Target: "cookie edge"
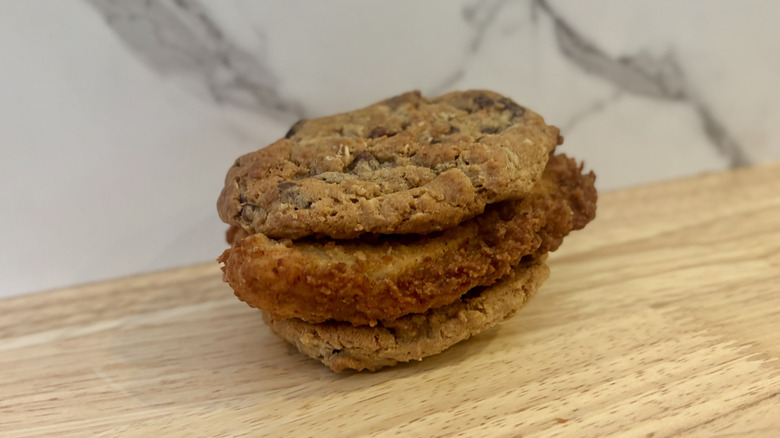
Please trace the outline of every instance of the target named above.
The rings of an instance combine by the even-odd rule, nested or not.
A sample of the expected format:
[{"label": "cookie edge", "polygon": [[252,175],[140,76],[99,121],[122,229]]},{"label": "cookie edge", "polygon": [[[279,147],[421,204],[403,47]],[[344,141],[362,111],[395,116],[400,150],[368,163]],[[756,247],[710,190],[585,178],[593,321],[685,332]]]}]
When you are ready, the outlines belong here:
[{"label": "cookie edge", "polygon": [[[406,315],[395,321],[375,326],[353,326],[348,323],[333,322],[312,324],[298,319],[275,319],[266,312],[262,312],[265,323],[279,336],[295,346],[301,353],[321,362],[335,372],[339,373],[347,369],[374,371],[403,362],[418,360],[441,353],[454,345],[488,329],[513,316],[536,292],[549,275],[546,255],[528,264],[519,265],[493,285],[485,288],[476,297],[467,297],[442,307],[429,310],[423,314]],[[449,313],[455,313],[440,324],[427,325],[424,336],[408,339],[395,328],[401,323],[410,323],[412,318],[426,317],[426,323]],[[367,340],[370,348],[357,344]],[[452,307],[462,307],[456,310]]]}]

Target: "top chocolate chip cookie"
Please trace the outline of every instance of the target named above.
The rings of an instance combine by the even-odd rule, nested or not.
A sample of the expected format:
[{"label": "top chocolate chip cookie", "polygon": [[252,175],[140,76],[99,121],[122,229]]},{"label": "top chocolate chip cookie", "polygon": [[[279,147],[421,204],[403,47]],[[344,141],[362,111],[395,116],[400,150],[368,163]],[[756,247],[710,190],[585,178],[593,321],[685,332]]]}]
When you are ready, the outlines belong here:
[{"label": "top chocolate chip cookie", "polygon": [[556,127],[546,125],[539,115],[496,93],[472,90],[451,93],[432,99],[422,97],[419,92],[409,92],[352,112],[297,122],[282,139],[265,148],[240,157],[229,171],[218,204],[219,216],[227,223],[240,226],[249,233],[262,233],[273,238],[299,238],[311,235],[348,239],[367,233],[389,234],[428,233],[451,227],[482,212],[487,204],[524,197],[541,175],[549,155],[562,140]]}]

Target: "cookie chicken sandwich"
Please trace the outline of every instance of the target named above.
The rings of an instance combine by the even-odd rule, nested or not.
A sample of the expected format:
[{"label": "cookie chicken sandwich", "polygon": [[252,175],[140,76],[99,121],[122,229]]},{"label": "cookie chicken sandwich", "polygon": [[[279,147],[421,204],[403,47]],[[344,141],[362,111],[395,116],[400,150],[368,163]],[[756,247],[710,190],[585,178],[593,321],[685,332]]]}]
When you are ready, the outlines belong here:
[{"label": "cookie chicken sandwich", "polygon": [[539,115],[498,94],[487,91],[465,91],[428,99],[412,91],[356,111],[295,123],[284,138],[267,147],[238,158],[228,172],[217,206],[221,219],[231,225],[227,235],[230,246],[218,259],[223,265],[224,278],[243,302],[262,310],[264,320],[274,332],[335,371],[375,369],[433,355],[512,316],[547,278],[546,255],[555,250],[570,231],[583,228],[595,215],[597,197],[593,173],[582,174],[582,165],[554,150],[564,141],[556,127],[547,125]]}]

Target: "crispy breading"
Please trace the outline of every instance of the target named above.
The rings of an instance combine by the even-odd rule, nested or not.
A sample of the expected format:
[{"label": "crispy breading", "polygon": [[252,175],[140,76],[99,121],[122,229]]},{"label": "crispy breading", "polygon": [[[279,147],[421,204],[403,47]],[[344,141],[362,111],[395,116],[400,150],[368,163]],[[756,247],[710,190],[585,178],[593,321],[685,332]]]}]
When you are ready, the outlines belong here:
[{"label": "crispy breading", "polygon": [[217,259],[223,263],[224,277],[239,298],[251,306],[266,310],[274,319],[297,318],[313,323],[335,320],[360,325],[373,325],[380,321],[392,321],[406,314],[419,313],[451,303],[474,287],[490,285],[509,272],[525,256],[538,256],[556,249],[571,230],[581,228],[594,218],[596,205],[595,175],[591,172],[583,175],[581,165],[562,154],[551,157],[541,179],[525,199],[492,204],[482,214],[447,230],[422,236],[407,235],[374,236],[348,241],[306,239],[293,241],[271,239],[260,233],[238,239]]}]

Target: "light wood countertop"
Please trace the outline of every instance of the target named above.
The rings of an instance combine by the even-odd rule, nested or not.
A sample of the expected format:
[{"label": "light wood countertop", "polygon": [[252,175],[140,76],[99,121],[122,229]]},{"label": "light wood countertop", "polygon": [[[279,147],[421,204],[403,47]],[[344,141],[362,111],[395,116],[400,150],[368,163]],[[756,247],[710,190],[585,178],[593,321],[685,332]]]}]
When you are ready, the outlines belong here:
[{"label": "light wood countertop", "polygon": [[780,163],[602,194],[595,222],[568,237],[562,248],[550,257],[551,276],[532,300],[514,318],[435,357],[374,373],[335,373],[296,352],[263,325],[259,313],[235,299],[214,263],[0,301],[0,436],[363,436],[367,435],[442,436],[613,436],[780,436]]}]

